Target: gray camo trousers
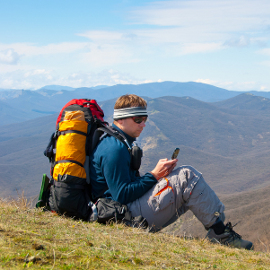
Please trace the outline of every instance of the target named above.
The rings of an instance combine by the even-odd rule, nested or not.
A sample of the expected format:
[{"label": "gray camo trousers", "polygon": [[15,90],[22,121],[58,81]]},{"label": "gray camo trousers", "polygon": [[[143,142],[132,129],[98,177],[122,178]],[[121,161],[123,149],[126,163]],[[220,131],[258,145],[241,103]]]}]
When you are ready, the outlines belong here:
[{"label": "gray camo trousers", "polygon": [[140,215],[146,218],[150,228],[154,231],[157,231],[167,226],[176,220],[180,215],[184,214],[187,210],[191,210],[201,223],[207,228],[211,227],[216,220],[219,213],[224,221],[225,218],[224,213],[225,207],[214,192],[205,181],[200,172],[190,166],[181,166],[174,170],[171,174],[160,181],[140,198],[128,204],[129,209],[134,217]]}]

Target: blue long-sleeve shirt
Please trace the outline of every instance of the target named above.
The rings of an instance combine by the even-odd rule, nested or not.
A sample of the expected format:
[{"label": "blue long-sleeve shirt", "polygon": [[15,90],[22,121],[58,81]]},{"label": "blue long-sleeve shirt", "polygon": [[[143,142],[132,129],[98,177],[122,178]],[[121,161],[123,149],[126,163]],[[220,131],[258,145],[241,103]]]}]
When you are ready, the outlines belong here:
[{"label": "blue long-sleeve shirt", "polygon": [[[99,143],[98,145],[92,153],[90,157],[90,178],[92,190],[92,194],[94,201],[96,198],[103,197],[110,198],[123,204],[127,204],[139,198],[143,195],[153,186],[157,183],[156,179],[151,173],[147,173],[143,176],[138,177],[135,170],[131,169],[130,162],[131,164],[131,157],[127,147],[123,142],[112,136],[106,135]],[[113,124],[113,127],[117,129],[125,135],[130,145],[135,141],[135,139],[126,134]]]}]

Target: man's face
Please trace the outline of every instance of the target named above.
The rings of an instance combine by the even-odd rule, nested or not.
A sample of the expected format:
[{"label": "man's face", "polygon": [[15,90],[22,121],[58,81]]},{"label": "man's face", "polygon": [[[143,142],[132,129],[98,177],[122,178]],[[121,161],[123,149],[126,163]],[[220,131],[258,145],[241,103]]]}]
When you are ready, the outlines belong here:
[{"label": "man's face", "polygon": [[143,121],[139,124],[134,122],[135,121],[131,118],[125,118],[127,119],[122,119],[117,121],[118,124],[120,124],[116,126],[118,126],[127,134],[132,137],[135,138],[139,137],[145,126],[145,121]]}]

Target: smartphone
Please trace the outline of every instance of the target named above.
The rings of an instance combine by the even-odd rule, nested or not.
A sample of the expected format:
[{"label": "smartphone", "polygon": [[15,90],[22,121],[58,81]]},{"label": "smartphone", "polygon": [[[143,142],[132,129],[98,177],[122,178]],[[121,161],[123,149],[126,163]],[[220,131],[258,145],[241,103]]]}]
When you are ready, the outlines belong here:
[{"label": "smartphone", "polygon": [[178,155],[180,151],[180,148],[175,148],[175,149],[173,153],[171,158],[172,160],[177,158]]}]

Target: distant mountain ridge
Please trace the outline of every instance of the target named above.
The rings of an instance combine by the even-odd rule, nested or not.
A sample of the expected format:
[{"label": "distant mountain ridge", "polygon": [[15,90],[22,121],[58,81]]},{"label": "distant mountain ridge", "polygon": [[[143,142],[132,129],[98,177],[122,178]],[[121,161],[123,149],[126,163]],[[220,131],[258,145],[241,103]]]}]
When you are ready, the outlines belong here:
[{"label": "distant mountain ridge", "polygon": [[270,99],[261,96],[257,96],[253,93],[244,93],[235,97],[225,100],[213,103],[221,108],[225,108],[231,110],[231,109],[241,111],[244,113],[248,110],[249,111],[256,111],[260,110],[261,113],[265,113],[269,114],[270,112]]},{"label": "distant mountain ridge", "polygon": [[206,84],[191,82],[184,83],[172,82],[165,82],[161,83],[152,83],[136,85],[116,85],[108,87],[106,86],[100,86],[89,88],[85,87],[75,89],[63,86],[46,86],[36,91],[26,90],[18,90],[0,91],[0,101],[4,104],[10,106],[4,113],[0,110],[0,125],[8,123],[14,123],[24,121],[15,116],[14,111],[18,114],[24,115],[24,120],[30,120],[44,115],[45,114],[52,114],[59,111],[68,101],[74,98],[86,98],[95,99],[99,102],[115,98],[127,93],[131,93],[143,96],[147,96],[151,98],[155,98],[163,96],[174,96],[178,97],[189,96],[202,101],[209,102],[214,102],[224,100],[235,96],[243,92],[230,91]]}]

